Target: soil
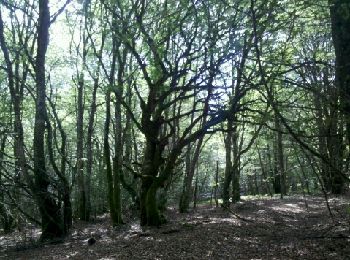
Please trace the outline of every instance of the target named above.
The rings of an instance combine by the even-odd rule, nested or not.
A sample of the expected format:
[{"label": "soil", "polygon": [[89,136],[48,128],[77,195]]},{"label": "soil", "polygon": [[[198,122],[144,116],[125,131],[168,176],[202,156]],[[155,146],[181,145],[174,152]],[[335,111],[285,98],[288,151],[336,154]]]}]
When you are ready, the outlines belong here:
[{"label": "soil", "polygon": [[133,259],[333,259],[350,259],[350,200],[346,198],[330,198],[329,203],[333,217],[328,212],[324,198],[318,197],[288,197],[282,200],[267,198],[262,199],[244,200],[234,205],[229,209],[217,208],[206,205],[202,205],[188,214],[180,214],[174,209],[168,209],[166,213],[168,223],[158,228],[141,228],[136,220],[117,228],[112,228],[107,215],[99,217],[94,223],[75,223],[72,234],[61,243],[53,244],[40,244],[33,242],[40,234],[35,228],[25,234],[17,232],[6,236],[0,234],[0,259]]}]

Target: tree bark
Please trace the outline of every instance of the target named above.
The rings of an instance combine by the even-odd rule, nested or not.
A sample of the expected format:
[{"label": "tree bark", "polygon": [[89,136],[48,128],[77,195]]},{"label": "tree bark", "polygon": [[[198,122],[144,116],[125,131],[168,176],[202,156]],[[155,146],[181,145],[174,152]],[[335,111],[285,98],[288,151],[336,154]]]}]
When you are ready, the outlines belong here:
[{"label": "tree bark", "polygon": [[97,76],[94,80],[91,103],[89,112],[88,127],[87,132],[86,147],[87,151],[86,153],[87,157],[86,170],[86,202],[88,210],[89,211],[91,215],[91,181],[93,165],[93,154],[94,156],[93,147],[93,136],[95,131],[94,127],[96,112],[97,105],[96,104],[96,100],[97,90],[99,82],[99,77]]},{"label": "tree bark", "polygon": [[232,163],[232,134],[233,136],[232,130],[232,126],[233,122],[229,119],[227,122],[227,130],[228,128],[227,134],[224,141],[225,142],[226,160],[225,174],[224,177],[223,190],[222,197],[223,201],[223,205],[226,209],[229,206],[230,202],[230,186],[232,179],[233,174]]},{"label": "tree bark", "polygon": [[215,181],[214,179],[215,183],[214,190],[214,196],[216,207],[220,206],[219,205],[218,199],[218,195],[219,179],[219,161],[217,161],[216,164]]},{"label": "tree bark", "polygon": [[[1,191],[3,192],[0,192],[0,223],[2,224],[3,232],[6,234],[11,233],[14,229],[14,223],[15,219],[13,217],[11,213],[10,215],[7,208],[6,210],[5,203],[5,192]],[[3,186],[2,179],[2,171],[4,154],[6,141],[7,138],[5,134],[1,139],[0,146],[0,186],[1,190]]]},{"label": "tree bark", "polygon": [[39,208],[42,220],[42,233],[41,238],[42,240],[55,239],[64,235],[63,222],[59,208],[53,196],[49,191],[49,187],[51,183],[47,171],[46,166],[45,141],[44,141],[47,116],[46,103],[46,91],[45,68],[46,53],[48,45],[50,20],[50,15],[49,11],[48,0],[39,0],[39,16],[37,42],[37,52],[35,64],[35,73],[36,77],[35,81],[36,85],[36,105],[33,149],[34,147],[34,169],[35,187],[33,191]]},{"label": "tree bark", "polygon": [[122,211],[121,198],[121,176],[123,173],[122,169],[123,159],[123,152],[122,129],[122,118],[121,105],[117,98],[117,100],[115,103],[115,112],[114,135],[114,149],[113,168],[113,192],[115,212],[116,213],[114,225],[119,225],[123,223],[121,211]]},{"label": "tree bark", "polygon": [[[340,92],[342,110],[345,116],[345,120],[347,143],[348,149],[350,146],[350,44],[349,46],[350,38],[350,4],[348,0],[329,0],[330,7],[331,23],[333,43],[334,44],[336,60],[336,66],[335,79],[336,85]],[[345,184],[345,178],[341,176],[337,171],[333,178],[333,193],[339,194],[344,192]]]},{"label": "tree bark", "polygon": [[109,90],[106,91],[108,91],[106,95],[106,115],[104,129],[104,157],[106,170],[107,180],[107,192],[108,200],[110,211],[110,213],[113,225],[118,222],[117,220],[117,216],[114,205],[114,195],[113,178],[113,174],[110,148],[109,139],[111,115],[110,109],[111,107],[110,102],[111,104],[110,98],[111,94]]},{"label": "tree bark", "polygon": [[195,171],[198,161],[204,138],[204,136],[200,138],[199,138],[196,144],[195,149],[195,150],[192,157],[191,156],[191,149],[189,144],[188,147],[188,153],[186,163],[186,174],[184,179],[183,190],[180,199],[179,211],[182,213],[187,212],[189,208],[190,202],[192,198],[193,193],[192,184]]},{"label": "tree bark", "polygon": [[[158,226],[162,224],[162,220],[157,205],[157,199],[156,194],[157,190],[160,186],[156,180],[161,164],[161,158],[162,148],[155,142],[151,140],[147,140],[144,155],[144,159],[142,167],[141,191],[140,195],[141,225],[154,226]],[[152,132],[157,136],[159,131],[159,127],[154,123],[153,126],[150,130]]]},{"label": "tree bark", "polygon": [[84,118],[84,75],[82,72],[78,77],[77,92],[78,90],[77,99],[77,125],[76,132],[77,136],[76,159],[76,170],[78,189],[78,214],[80,219],[84,221],[89,221],[89,213],[87,205],[86,190],[85,178],[84,173],[84,128],[83,124]]},{"label": "tree bark", "polygon": [[[238,137],[237,126],[234,126],[232,130],[232,142],[233,150],[232,148],[233,154],[232,175],[232,202],[235,203],[239,201],[240,199],[240,153],[238,145]],[[237,123],[237,119],[235,116],[234,119]]]}]

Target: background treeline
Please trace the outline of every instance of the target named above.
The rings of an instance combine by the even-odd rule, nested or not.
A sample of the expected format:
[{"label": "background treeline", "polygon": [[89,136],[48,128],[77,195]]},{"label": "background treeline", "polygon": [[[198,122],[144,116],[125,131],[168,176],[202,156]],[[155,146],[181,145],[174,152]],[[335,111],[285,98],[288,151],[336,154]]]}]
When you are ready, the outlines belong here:
[{"label": "background treeline", "polygon": [[28,222],[42,226],[42,240],[60,237],[68,233],[74,219],[88,220],[109,211],[113,225],[123,224],[126,212],[139,215],[141,224],[157,226],[165,221],[162,212],[168,205],[177,205],[180,212],[188,211],[192,203],[214,199],[225,207],[239,200],[241,195],[275,195],[325,193],[342,194],[348,190],[350,129],[350,3],[345,0],[300,1],[278,0],[178,0],[95,0],[63,1],[1,0],[0,5],[0,222],[5,233]]}]

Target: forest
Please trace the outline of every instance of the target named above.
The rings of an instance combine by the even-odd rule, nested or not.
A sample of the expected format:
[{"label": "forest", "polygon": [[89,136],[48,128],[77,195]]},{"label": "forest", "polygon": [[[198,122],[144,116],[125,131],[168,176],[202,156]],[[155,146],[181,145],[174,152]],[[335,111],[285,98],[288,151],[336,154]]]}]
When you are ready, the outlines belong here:
[{"label": "forest", "polygon": [[41,0],[0,0],[0,259],[291,259],[348,259],[350,254],[350,0],[340,0]]}]

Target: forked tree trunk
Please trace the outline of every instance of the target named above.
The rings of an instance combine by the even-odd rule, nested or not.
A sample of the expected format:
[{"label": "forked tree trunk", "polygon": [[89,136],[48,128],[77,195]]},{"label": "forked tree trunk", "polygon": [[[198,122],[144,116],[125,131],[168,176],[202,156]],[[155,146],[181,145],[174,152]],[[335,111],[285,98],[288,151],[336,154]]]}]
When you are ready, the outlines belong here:
[{"label": "forked tree trunk", "polygon": [[[161,161],[161,152],[159,145],[152,141],[146,141],[146,146],[144,154],[144,160],[142,168],[142,172],[140,200],[140,207],[141,225],[146,226],[158,226],[162,224],[162,221],[160,213],[158,209],[156,192],[159,187],[157,181],[156,183],[156,178],[160,169]],[[156,135],[159,130],[156,125],[153,129],[154,129]]]}]

